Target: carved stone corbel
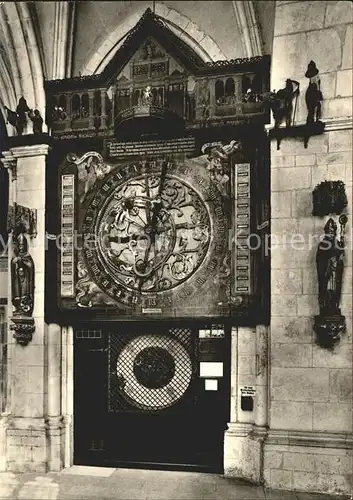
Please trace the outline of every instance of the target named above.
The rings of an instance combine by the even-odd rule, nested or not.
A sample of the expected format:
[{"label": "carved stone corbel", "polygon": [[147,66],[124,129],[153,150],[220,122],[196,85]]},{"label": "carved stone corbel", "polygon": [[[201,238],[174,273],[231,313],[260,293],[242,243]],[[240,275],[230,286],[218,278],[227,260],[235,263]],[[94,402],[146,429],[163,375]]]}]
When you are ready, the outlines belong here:
[{"label": "carved stone corbel", "polygon": [[31,237],[37,237],[37,210],[22,206],[14,202],[13,205],[8,207],[8,213],[7,228],[9,233],[19,233],[19,228],[22,228],[23,231]]},{"label": "carved stone corbel", "polygon": [[345,333],[346,329],[345,316],[340,315],[328,316],[323,316],[317,315],[315,317],[314,330],[316,334],[316,343],[320,346],[327,349],[333,349],[334,347],[339,341],[342,335]]},{"label": "carved stone corbel", "polygon": [[34,331],[35,331],[35,326],[34,319],[30,317],[24,316],[12,316],[11,320],[13,324],[10,325],[10,330],[14,331],[13,336],[19,345],[26,346],[32,340]]}]

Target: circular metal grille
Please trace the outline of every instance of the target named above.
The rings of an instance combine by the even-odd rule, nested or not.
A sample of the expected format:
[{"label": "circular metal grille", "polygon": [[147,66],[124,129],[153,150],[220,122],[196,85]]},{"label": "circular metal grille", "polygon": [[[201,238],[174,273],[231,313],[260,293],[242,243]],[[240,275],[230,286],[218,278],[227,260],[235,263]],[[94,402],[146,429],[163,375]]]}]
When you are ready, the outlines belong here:
[{"label": "circular metal grille", "polygon": [[136,357],[134,363],[134,375],[141,384],[148,388],[152,389],[161,388],[167,385],[172,379],[175,373],[175,367],[174,358],[168,352],[166,349],[159,347],[145,347]]},{"label": "circular metal grille", "polygon": [[156,335],[147,335],[134,338],[122,349],[117,360],[116,371],[123,394],[137,407],[150,410],[156,410],[169,407],[181,398],[189,386],[192,376],[192,363],[188,353],[181,343],[174,338]]}]

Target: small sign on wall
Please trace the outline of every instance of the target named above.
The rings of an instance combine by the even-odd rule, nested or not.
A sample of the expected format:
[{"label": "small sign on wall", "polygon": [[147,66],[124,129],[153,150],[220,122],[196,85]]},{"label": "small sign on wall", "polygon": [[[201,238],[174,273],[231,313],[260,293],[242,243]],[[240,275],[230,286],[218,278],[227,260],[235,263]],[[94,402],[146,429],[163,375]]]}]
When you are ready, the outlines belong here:
[{"label": "small sign on wall", "polygon": [[256,392],[256,389],[253,387],[255,386],[244,386],[240,388],[241,396],[255,396]]},{"label": "small sign on wall", "polygon": [[256,391],[254,387],[252,386],[244,386],[240,388],[241,395],[240,402],[240,406],[242,411],[252,412],[254,409],[254,398]]}]

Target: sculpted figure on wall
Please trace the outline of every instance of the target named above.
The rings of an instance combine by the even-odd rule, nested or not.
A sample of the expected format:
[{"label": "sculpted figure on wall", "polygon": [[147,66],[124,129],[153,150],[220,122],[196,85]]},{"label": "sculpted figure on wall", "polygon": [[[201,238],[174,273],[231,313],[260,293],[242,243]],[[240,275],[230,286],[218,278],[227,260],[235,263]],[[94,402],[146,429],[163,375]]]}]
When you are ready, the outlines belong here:
[{"label": "sculpted figure on wall", "polygon": [[15,254],[11,261],[12,293],[12,303],[15,309],[14,315],[19,315],[23,314],[27,316],[31,316],[33,312],[34,300],[34,263],[32,258],[28,252],[28,244],[24,232],[21,231],[13,235],[14,254]]},{"label": "sculpted figure on wall", "polygon": [[[320,315],[335,315],[340,314],[339,304],[341,296],[342,282],[344,263],[344,239],[342,233],[340,239],[337,238],[337,225],[331,217],[327,222],[324,229],[325,234],[318,247],[316,259],[319,289],[319,298]],[[344,227],[346,219],[344,215],[340,217],[341,227]]]},{"label": "sculpted figure on wall", "polygon": [[26,126],[27,122],[27,118],[26,113],[31,112],[24,97],[20,97],[19,101],[15,111],[10,110],[9,108],[5,106],[7,113],[7,122],[11,124],[16,129],[17,135],[22,135]]},{"label": "sculpted figure on wall", "polygon": [[33,134],[36,135],[42,134],[43,122],[43,118],[42,118],[38,109],[34,109],[36,110],[30,110],[29,114],[28,115],[32,122],[33,126]]},{"label": "sculpted figure on wall", "polygon": [[307,119],[307,123],[312,123],[320,120],[321,116],[321,103],[323,99],[322,93],[320,89],[320,84],[319,71],[314,61],[310,61],[308,68],[305,74],[306,77],[309,78],[309,84],[305,95],[305,99],[308,111]]},{"label": "sculpted figure on wall", "polygon": [[[299,82],[287,78],[285,88],[275,91],[271,92],[270,97],[270,105],[273,115],[275,122],[275,128],[278,128],[281,124],[284,119],[286,127],[290,127],[294,123],[296,110],[297,100],[299,93]],[[296,98],[294,112],[293,111],[293,99]]]}]

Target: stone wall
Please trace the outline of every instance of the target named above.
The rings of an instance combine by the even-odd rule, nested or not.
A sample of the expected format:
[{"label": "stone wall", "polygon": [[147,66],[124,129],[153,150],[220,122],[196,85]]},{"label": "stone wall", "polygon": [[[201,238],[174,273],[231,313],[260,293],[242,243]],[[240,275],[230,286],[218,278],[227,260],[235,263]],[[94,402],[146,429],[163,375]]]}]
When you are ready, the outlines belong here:
[{"label": "stone wall", "polygon": [[[288,77],[300,82],[301,92],[298,101],[297,124],[306,120],[305,93],[308,82],[304,75],[309,61],[313,59],[319,69],[324,100],[322,120],[326,123],[325,134],[310,138],[307,150],[300,138],[283,139],[279,151],[273,141],[271,155],[271,217],[272,221],[271,282],[271,354],[269,432],[264,459],[265,481],[270,487],[336,493],[350,493],[352,486],[352,455],[348,448],[352,443],[352,163],[352,3],[343,1],[299,2],[277,2],[276,11],[271,89],[280,89]],[[313,319],[318,310],[315,255],[318,241],[328,217],[312,217],[312,189],[323,180],[343,180],[346,185],[348,203],[347,247],[341,309],[347,320],[347,332],[332,352],[316,346]],[[300,235],[293,241],[294,234]]]},{"label": "stone wall", "polygon": [[[4,162],[10,170],[10,204],[16,203],[37,210],[37,237],[28,239],[28,249],[33,259],[35,268],[35,287],[33,316],[36,328],[31,342],[25,347],[17,343],[8,330],[8,356],[7,360],[8,384],[8,396],[5,412],[1,416],[0,426],[5,434],[6,462],[2,465],[5,469],[16,472],[39,471],[43,472],[47,470],[49,457],[46,444],[48,431],[48,425],[44,417],[48,414],[46,401],[48,392],[47,367],[47,326],[44,321],[44,275],[45,253],[45,165],[48,145],[36,145],[13,148],[4,154]],[[12,256],[12,249],[10,243],[9,262]],[[8,311],[11,316],[12,306]],[[12,297],[9,289],[8,297]]]}]

